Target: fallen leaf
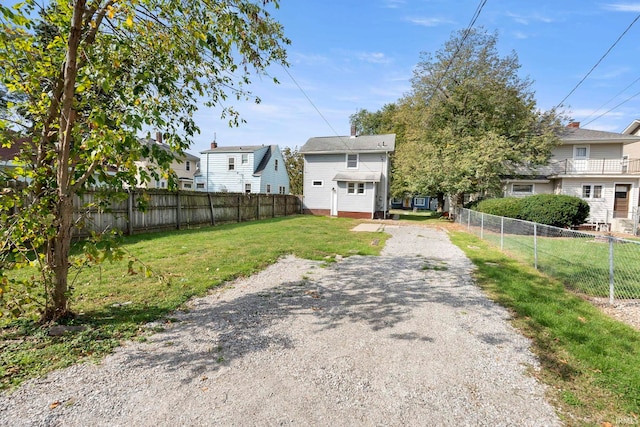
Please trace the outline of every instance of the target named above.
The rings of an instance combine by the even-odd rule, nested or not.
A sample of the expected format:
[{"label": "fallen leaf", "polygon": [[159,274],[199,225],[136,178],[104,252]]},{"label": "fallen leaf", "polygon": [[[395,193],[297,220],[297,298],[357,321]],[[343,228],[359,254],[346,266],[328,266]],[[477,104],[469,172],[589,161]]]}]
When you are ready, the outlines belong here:
[{"label": "fallen leaf", "polygon": [[50,409],[54,409],[60,405],[61,403],[60,401],[56,401],[50,404]]},{"label": "fallen leaf", "polygon": [[584,324],[585,323],[587,323],[587,320],[583,317],[579,316],[578,319],[580,322]]}]

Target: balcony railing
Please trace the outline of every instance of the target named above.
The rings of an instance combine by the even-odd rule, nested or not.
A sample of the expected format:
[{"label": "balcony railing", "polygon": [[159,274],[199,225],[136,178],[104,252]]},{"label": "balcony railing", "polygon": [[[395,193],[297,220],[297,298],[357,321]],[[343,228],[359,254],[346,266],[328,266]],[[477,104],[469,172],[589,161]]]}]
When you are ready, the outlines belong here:
[{"label": "balcony railing", "polygon": [[552,161],[549,165],[553,175],[596,175],[619,174],[640,174],[640,159],[619,159],[566,159],[558,161]]}]

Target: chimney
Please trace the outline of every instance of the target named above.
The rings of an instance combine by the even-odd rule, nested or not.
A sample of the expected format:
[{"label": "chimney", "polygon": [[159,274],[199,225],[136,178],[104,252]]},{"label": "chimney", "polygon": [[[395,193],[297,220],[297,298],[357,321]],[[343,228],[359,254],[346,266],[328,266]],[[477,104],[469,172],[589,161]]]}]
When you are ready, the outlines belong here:
[{"label": "chimney", "polygon": [[356,125],[354,124],[352,124],[351,127],[351,138],[355,138],[357,135],[356,129]]},{"label": "chimney", "polygon": [[566,126],[569,128],[580,128],[580,122],[572,121]]},{"label": "chimney", "polygon": [[212,141],[214,142],[211,142],[211,149],[214,149],[218,147],[218,145],[216,141]]},{"label": "chimney", "polygon": [[163,140],[162,133],[159,131],[157,131],[156,134],[156,141],[158,144],[162,144]]}]

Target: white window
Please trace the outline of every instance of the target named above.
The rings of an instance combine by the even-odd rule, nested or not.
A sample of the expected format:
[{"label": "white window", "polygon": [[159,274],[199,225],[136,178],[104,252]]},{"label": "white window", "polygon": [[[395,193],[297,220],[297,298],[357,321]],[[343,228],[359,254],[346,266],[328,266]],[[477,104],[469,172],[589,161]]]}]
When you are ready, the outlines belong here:
[{"label": "white window", "polygon": [[203,183],[197,183],[196,186],[197,189],[203,189],[205,188],[205,184]]},{"label": "white window", "polygon": [[228,157],[228,170],[231,171],[235,170],[235,157]]},{"label": "white window", "polygon": [[589,199],[599,199],[603,197],[602,193],[603,187],[602,185],[588,184],[584,184],[582,187],[582,198]]},{"label": "white window", "polygon": [[283,194],[282,195],[286,194],[286,190],[285,186],[279,186],[279,194]]},{"label": "white window", "polygon": [[191,183],[185,183],[184,186],[185,189],[191,189],[192,187]]},{"label": "white window", "polygon": [[533,184],[512,184],[512,194],[533,194],[534,188]]},{"label": "white window", "polygon": [[271,186],[272,185],[268,184],[266,186],[266,193],[269,194],[271,193]]},{"label": "white window", "polygon": [[274,163],[275,169],[275,171],[278,171],[278,159],[275,159]]},{"label": "white window", "polygon": [[250,192],[251,194],[251,185],[250,183],[246,183],[245,186],[245,193],[249,194]]},{"label": "white window", "polygon": [[186,161],[185,164],[186,171],[190,171],[190,161]]},{"label": "white window", "polygon": [[358,167],[358,154],[347,154],[347,168],[352,169],[357,169]]},{"label": "white window", "polygon": [[321,180],[315,180],[313,181],[312,182],[312,186],[315,187],[323,187],[323,181]]},{"label": "white window", "polygon": [[426,205],[426,198],[420,197],[416,197],[414,200],[414,205],[417,206],[421,206],[421,207]]},{"label": "white window", "polygon": [[244,153],[241,156],[241,163],[243,164],[247,164],[248,162],[248,154]]},{"label": "white window", "polygon": [[574,149],[574,159],[588,159],[589,157],[589,147],[587,146],[575,146]]},{"label": "white window", "polygon": [[347,185],[347,194],[358,194],[360,195],[365,194],[365,185],[364,183],[360,183],[348,182]]}]

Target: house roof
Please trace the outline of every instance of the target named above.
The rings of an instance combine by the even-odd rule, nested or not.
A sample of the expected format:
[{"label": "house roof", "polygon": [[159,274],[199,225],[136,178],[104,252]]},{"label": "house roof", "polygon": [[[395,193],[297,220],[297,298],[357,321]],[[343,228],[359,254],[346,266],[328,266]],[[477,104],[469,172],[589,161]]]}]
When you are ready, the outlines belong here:
[{"label": "house roof", "polygon": [[362,182],[381,182],[381,172],[339,172],[333,179],[333,181],[339,181]]},{"label": "house roof", "polygon": [[142,141],[148,145],[156,144],[157,145],[164,150],[168,152],[172,152],[176,160],[181,160],[198,162],[200,159],[199,157],[185,151],[184,151],[182,156],[178,156],[171,148],[169,145],[162,143],[150,138],[146,138]]},{"label": "house roof", "polygon": [[253,176],[261,176],[263,171],[264,171],[272,155],[275,146],[271,145],[270,145],[266,151],[266,152],[257,167],[253,174]]},{"label": "house roof", "polygon": [[254,145],[250,146],[220,146],[206,150],[200,152],[202,153],[252,153],[264,148],[265,148],[265,145]]},{"label": "house roof", "polygon": [[633,135],[637,134],[637,133],[640,128],[640,120],[636,119],[631,124],[627,126],[622,133],[626,135]]},{"label": "house roof", "polygon": [[347,136],[323,137],[312,137],[302,146],[299,152],[305,154],[336,153],[346,153],[353,152],[357,153],[366,152],[394,152],[396,134],[384,134],[382,135],[365,135],[353,137]]},{"label": "house roof", "polygon": [[560,132],[559,136],[563,143],[570,143],[570,144],[578,142],[589,143],[621,143],[625,144],[640,141],[640,136],[627,135],[620,133],[600,131],[581,128],[571,128],[567,127]]}]

